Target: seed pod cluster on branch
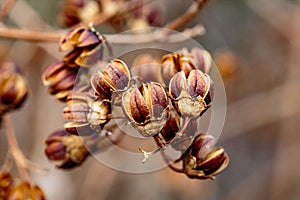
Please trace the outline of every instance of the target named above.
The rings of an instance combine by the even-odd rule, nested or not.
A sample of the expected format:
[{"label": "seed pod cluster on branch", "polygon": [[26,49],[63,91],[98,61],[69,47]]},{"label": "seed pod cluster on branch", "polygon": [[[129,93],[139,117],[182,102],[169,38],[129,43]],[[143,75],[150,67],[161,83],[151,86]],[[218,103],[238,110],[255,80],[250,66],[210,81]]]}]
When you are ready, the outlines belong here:
[{"label": "seed pod cluster on branch", "polygon": [[[63,116],[68,120],[65,124],[64,129],[53,133],[46,141],[46,148],[45,153],[50,160],[59,161],[58,168],[68,169],[80,166],[89,155],[91,151],[100,151],[110,145],[103,145],[103,140],[110,141],[111,145],[120,141],[122,137],[112,142],[111,136],[115,134],[120,130],[115,119],[120,118],[126,121],[126,125],[133,127],[142,138],[154,138],[158,148],[150,152],[140,149],[144,156],[144,163],[149,156],[161,151],[165,159],[169,163],[168,159],[164,152],[169,146],[182,154],[178,161],[182,161],[183,167],[180,171],[185,173],[188,177],[202,179],[213,178],[217,174],[224,170],[228,164],[229,159],[223,148],[213,148],[216,140],[208,134],[195,135],[199,128],[198,120],[209,108],[213,104],[214,92],[214,85],[209,73],[211,66],[211,57],[207,51],[195,48],[189,52],[185,49],[162,56],[160,64],[161,68],[158,72],[161,78],[157,78],[157,72],[153,81],[149,80],[149,77],[140,77],[141,73],[137,76],[133,76],[132,67],[127,65],[125,61],[118,59],[107,61],[102,60],[101,64],[105,63],[105,67],[96,65],[96,70],[90,70],[91,66],[101,60],[103,52],[103,47],[99,48],[102,42],[98,34],[91,28],[76,29],[63,37],[60,43],[61,50],[72,50],[63,60],[64,70],[73,70],[80,80],[80,84],[74,87],[74,78],[70,78],[72,84],[62,83],[69,80],[69,74],[60,72],[61,67],[46,70],[43,78],[44,82],[49,82],[49,93],[58,95],[67,104],[63,111]],[[83,74],[88,77],[82,79],[76,71],[81,66],[89,73]],[[119,116],[112,111],[117,107],[120,111]],[[87,63],[82,59],[86,54],[89,58]],[[147,63],[149,70],[154,63]],[[146,59],[150,61],[155,61],[157,66],[157,59]]]}]

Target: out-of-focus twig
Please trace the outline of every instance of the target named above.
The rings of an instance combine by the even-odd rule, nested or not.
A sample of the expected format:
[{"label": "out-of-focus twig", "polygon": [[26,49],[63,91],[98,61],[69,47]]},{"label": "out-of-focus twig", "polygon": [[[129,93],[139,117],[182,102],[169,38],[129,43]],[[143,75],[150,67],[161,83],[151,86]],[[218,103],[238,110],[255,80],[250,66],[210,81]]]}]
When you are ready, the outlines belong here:
[{"label": "out-of-focus twig", "polygon": [[[144,43],[156,41],[171,42],[180,42],[199,35],[203,35],[205,33],[205,29],[200,24],[192,28],[187,29],[182,32],[185,37],[180,33],[176,33],[169,36],[168,37],[159,30],[155,32],[140,34],[127,34],[121,35],[123,34],[115,35],[105,34],[104,36],[109,39],[109,43],[124,44],[129,44]],[[63,32],[45,32],[14,28],[0,27],[0,37],[25,40],[33,41],[37,42],[58,42],[63,34]]]},{"label": "out-of-focus twig", "polygon": [[186,12],[179,16],[177,18],[170,22],[165,25],[165,28],[173,30],[176,30],[183,26],[196,16],[198,13],[203,7],[208,0],[195,0],[192,5],[188,8]]},{"label": "out-of-focus twig", "polygon": [[0,21],[3,21],[10,11],[16,0],[4,0],[4,1],[1,8],[0,13]]},{"label": "out-of-focus twig", "polygon": [[3,115],[3,121],[5,126],[6,132],[5,130],[10,149],[13,156],[18,170],[21,178],[22,179],[26,181],[28,181],[30,180],[29,175],[26,168],[25,160],[26,160],[18,144],[13,126],[9,115],[7,113],[4,117]]}]

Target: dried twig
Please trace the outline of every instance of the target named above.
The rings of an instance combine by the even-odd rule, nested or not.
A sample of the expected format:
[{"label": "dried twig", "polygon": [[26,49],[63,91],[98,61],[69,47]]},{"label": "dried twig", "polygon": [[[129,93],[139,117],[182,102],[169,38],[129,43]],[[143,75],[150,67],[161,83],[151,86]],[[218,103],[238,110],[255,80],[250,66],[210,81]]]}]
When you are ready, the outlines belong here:
[{"label": "dried twig", "polygon": [[198,1],[194,1],[192,5],[190,6],[186,12],[179,16],[175,19],[167,24],[166,24],[165,28],[173,30],[176,30],[181,27],[188,23],[190,20],[194,18],[203,7],[207,1],[208,0],[196,0]]},{"label": "dried twig", "polygon": [[4,117],[3,115],[3,121],[5,126],[6,132],[5,130],[10,149],[13,156],[19,173],[22,180],[28,181],[30,180],[29,175],[26,169],[25,158],[18,144],[11,120],[8,114],[7,113]]},{"label": "dried twig", "polygon": [[[205,29],[200,24],[190,29],[187,29],[180,33],[173,34],[167,37],[163,32],[159,30],[153,32],[141,34],[116,34],[118,35],[110,34],[103,35],[108,39],[110,43],[121,44],[132,44],[152,42],[158,41],[169,42],[173,43],[174,42],[180,42],[199,35],[203,35],[205,33]],[[60,38],[64,32],[60,31],[54,32],[43,32],[24,29],[12,28],[4,27],[0,27],[0,37],[10,38],[14,39],[27,40],[37,42],[58,42]]]}]

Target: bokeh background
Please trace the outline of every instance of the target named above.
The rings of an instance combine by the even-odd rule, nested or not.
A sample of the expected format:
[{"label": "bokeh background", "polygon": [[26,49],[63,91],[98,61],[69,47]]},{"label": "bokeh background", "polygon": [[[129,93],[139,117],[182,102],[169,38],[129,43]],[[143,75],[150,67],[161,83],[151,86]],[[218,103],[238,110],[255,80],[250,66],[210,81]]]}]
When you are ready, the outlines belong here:
[{"label": "bokeh background", "polygon": [[[34,182],[42,187],[50,200],[122,199],[126,200],[145,199],[160,199],[245,200],[259,199],[264,200],[300,200],[300,173],[298,169],[300,161],[300,108],[299,104],[300,100],[300,56],[300,2],[296,0],[266,0],[262,1],[244,0],[211,0],[194,20],[185,26],[188,27],[201,22],[208,33],[195,39],[211,52],[224,79],[228,101],[226,121],[223,132],[217,144],[224,147],[230,156],[230,163],[226,171],[217,176],[215,181],[190,180],[186,176],[175,173],[168,168],[147,174],[127,174],[113,170],[91,158],[79,168],[71,171],[59,171],[44,156],[44,141],[51,132],[63,126],[64,121],[61,112],[64,105],[54,100],[42,85],[40,76],[45,68],[60,55],[57,43],[36,43],[0,38],[0,48],[1,54],[12,59],[20,65],[28,79],[31,89],[30,96],[21,110],[13,112],[12,117],[21,147],[27,157],[44,167],[50,168],[50,173],[43,175],[31,173]],[[6,23],[24,28],[37,30],[58,29],[56,18],[62,1],[17,0]],[[170,0],[155,1],[163,13],[164,21],[168,21],[183,12],[192,1]],[[4,131],[0,129],[0,163],[4,161],[7,150],[7,146]],[[100,29],[105,33],[112,32],[108,27],[104,26]]]}]

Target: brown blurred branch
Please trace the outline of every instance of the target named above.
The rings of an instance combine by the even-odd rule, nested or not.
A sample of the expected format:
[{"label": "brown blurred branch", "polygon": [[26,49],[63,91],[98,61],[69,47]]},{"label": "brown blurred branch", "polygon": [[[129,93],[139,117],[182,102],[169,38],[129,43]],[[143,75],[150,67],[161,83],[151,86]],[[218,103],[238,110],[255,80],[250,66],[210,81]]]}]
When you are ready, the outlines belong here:
[{"label": "brown blurred branch", "polygon": [[23,154],[18,144],[13,126],[9,115],[7,113],[4,117],[3,115],[3,121],[5,126],[7,139],[8,141],[9,146],[13,156],[19,173],[22,180],[28,181],[30,180],[29,175],[26,169],[25,164],[25,159]]},{"label": "brown blurred branch", "polygon": [[[173,34],[167,37],[159,31],[158,32],[141,34],[121,35],[107,34],[103,36],[109,39],[109,42],[119,44],[129,44],[144,43],[156,41],[173,42],[178,42],[186,40],[190,37],[194,37],[199,35],[203,35],[205,33],[205,29],[202,26],[198,25],[190,29],[187,29],[182,32],[185,36],[185,37],[180,33]],[[43,32],[24,29],[11,28],[5,27],[0,27],[0,37],[10,38],[15,39],[27,40],[37,42],[58,42],[61,36],[63,31],[61,32]]]},{"label": "brown blurred branch", "polygon": [[4,0],[2,7],[0,11],[0,21],[3,21],[6,16],[7,16],[10,11],[16,0]]},{"label": "brown blurred branch", "polygon": [[177,18],[170,22],[165,25],[165,29],[166,28],[173,30],[176,30],[185,25],[198,14],[198,13],[203,7],[208,0],[195,0],[192,5],[188,8],[186,12],[179,16]]}]

